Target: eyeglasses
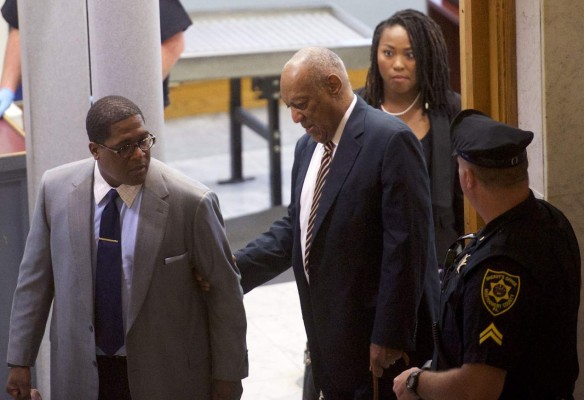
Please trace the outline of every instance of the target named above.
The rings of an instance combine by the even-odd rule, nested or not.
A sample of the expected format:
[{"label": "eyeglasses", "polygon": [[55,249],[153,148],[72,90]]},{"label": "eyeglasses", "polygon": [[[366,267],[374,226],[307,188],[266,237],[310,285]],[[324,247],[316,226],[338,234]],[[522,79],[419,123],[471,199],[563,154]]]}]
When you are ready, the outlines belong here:
[{"label": "eyeglasses", "polygon": [[134,153],[136,147],[145,152],[151,149],[154,145],[156,141],[156,137],[148,132],[148,137],[147,137],[136,142],[131,144],[125,145],[117,149],[114,149],[99,143],[97,145],[110,151],[114,153],[123,158],[130,158]]}]

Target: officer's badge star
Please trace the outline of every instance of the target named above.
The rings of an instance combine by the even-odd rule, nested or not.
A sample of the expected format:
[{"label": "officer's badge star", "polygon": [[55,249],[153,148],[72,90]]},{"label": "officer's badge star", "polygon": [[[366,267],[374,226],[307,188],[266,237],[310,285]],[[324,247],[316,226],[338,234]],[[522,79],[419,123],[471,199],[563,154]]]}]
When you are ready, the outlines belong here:
[{"label": "officer's badge star", "polygon": [[465,254],[462,259],[458,262],[456,270],[457,274],[459,274],[462,267],[464,267],[467,263],[467,261],[470,256],[469,254]]},{"label": "officer's badge star", "polygon": [[509,295],[510,289],[511,291],[511,286],[505,284],[504,280],[502,278],[496,282],[490,283],[491,288],[489,292],[489,296],[497,303],[501,302],[501,300],[509,300],[510,296]]}]

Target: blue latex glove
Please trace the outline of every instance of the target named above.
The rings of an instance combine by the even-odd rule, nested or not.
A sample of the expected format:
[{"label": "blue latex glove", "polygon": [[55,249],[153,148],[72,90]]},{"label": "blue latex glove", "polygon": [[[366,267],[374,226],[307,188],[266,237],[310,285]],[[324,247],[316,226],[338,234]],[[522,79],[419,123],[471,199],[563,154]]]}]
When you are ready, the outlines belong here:
[{"label": "blue latex glove", "polygon": [[7,88],[4,88],[0,89],[0,118],[4,113],[14,100],[15,94],[11,89]]}]

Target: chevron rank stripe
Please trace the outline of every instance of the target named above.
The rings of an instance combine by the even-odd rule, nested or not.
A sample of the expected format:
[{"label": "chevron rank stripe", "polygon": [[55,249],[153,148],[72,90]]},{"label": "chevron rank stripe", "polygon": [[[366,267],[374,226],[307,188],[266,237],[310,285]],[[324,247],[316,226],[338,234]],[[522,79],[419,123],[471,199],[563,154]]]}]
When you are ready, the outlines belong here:
[{"label": "chevron rank stripe", "polygon": [[503,334],[498,330],[494,324],[495,323],[491,323],[486,329],[481,332],[479,340],[479,344],[482,345],[486,340],[491,339],[500,346],[502,346],[503,336]]}]

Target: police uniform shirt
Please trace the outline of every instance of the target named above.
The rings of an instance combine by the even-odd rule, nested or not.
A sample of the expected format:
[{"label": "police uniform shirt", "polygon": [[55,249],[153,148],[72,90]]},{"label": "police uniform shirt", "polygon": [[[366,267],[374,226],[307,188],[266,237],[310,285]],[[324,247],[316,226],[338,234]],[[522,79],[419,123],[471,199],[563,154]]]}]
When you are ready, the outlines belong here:
[{"label": "police uniform shirt", "polygon": [[187,29],[192,23],[191,19],[179,0],[159,0],[160,12],[161,43],[178,33]]},{"label": "police uniform shirt", "polygon": [[18,21],[17,0],[6,0],[1,10],[3,17],[10,27],[18,29],[19,27]]},{"label": "police uniform shirt", "polygon": [[473,363],[486,364],[507,371],[502,399],[543,399],[570,398],[578,372],[576,353],[576,339],[577,309],[579,302],[579,257],[573,231],[561,213],[543,201],[537,200],[531,195],[527,200],[489,223],[455,260],[446,273],[441,298],[440,338],[437,353],[437,369],[443,370]]}]

